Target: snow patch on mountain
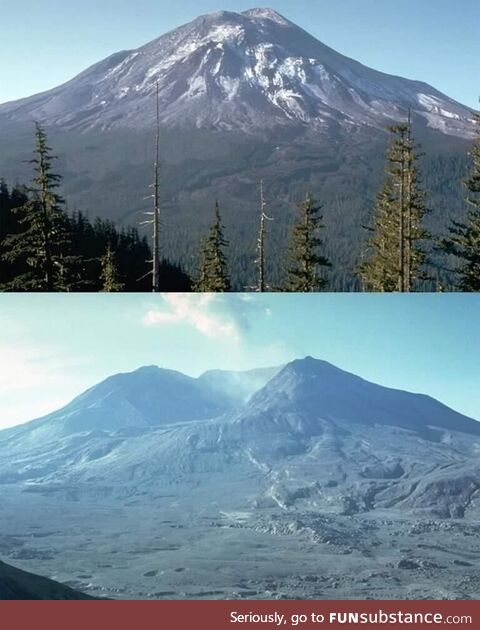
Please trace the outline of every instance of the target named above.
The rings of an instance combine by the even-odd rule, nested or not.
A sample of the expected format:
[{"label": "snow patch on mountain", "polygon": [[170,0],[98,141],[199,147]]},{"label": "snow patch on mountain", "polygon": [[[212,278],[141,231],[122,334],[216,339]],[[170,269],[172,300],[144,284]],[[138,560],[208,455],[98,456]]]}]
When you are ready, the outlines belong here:
[{"label": "snow patch on mountain", "polygon": [[290,25],[291,23],[279,13],[272,9],[266,8],[257,8],[243,12],[243,15],[248,16],[246,17],[257,19],[261,21],[266,20],[272,21],[278,24],[286,26]]},{"label": "snow patch on mountain", "polygon": [[200,17],[134,51],[125,51],[97,64],[63,86],[31,98],[0,106],[0,121],[39,120],[61,128],[82,130],[150,127],[155,122],[156,110],[155,95],[158,82],[162,121],[169,126],[253,130],[284,125],[310,126],[313,130],[323,128],[325,124],[367,126],[383,128],[388,124],[405,119],[409,110],[431,127],[452,135],[471,137],[475,131],[469,110],[426,84],[380,73],[334,51],[273,10],[266,8],[258,8],[240,13],[221,11]]}]

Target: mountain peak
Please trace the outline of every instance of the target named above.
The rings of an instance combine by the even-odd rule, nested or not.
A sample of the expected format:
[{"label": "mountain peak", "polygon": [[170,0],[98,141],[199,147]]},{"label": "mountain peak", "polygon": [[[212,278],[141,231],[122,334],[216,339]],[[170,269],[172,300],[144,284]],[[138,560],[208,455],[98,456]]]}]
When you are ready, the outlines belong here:
[{"label": "mountain peak", "polygon": [[318,359],[312,356],[307,356],[304,358],[295,360],[289,363],[285,368],[286,371],[293,372],[300,374],[310,374],[314,373],[319,374],[329,372],[345,372],[334,365],[324,360]]},{"label": "mountain peak", "polygon": [[134,371],[134,373],[148,373],[159,372],[161,368],[155,365],[150,365],[146,366],[142,366]]},{"label": "mountain peak", "polygon": [[242,13],[244,16],[255,19],[266,19],[274,21],[280,24],[290,24],[290,22],[283,16],[279,13],[273,9],[269,8],[254,8],[243,12]]},{"label": "mountain peak", "polygon": [[37,96],[0,106],[0,123],[38,120],[68,130],[151,128],[156,119],[155,92],[158,83],[162,124],[175,127],[249,131],[275,129],[280,125],[295,126],[300,129],[324,133],[340,127],[350,132],[352,125],[384,129],[390,123],[404,119],[409,109],[414,116],[423,118],[427,125],[444,133],[467,137],[474,136],[470,110],[427,85],[375,71],[333,50],[271,8],[254,8],[242,13],[223,11],[203,15],[136,50],[114,55],[90,68],[66,84]]},{"label": "mountain peak", "polygon": [[247,413],[242,412],[240,419],[261,415],[276,418],[283,415],[297,414],[355,424],[396,426],[430,436],[432,427],[442,430],[463,432],[467,434],[480,435],[480,424],[474,420],[457,413],[439,402],[426,396],[394,389],[373,383],[324,361],[308,356],[306,358],[292,361],[260,390],[251,399]]}]

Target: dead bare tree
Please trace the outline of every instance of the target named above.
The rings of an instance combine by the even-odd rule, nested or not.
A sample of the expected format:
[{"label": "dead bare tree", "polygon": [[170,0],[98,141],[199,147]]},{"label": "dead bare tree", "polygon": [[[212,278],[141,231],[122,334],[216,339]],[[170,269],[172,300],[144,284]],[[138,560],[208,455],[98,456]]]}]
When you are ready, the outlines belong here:
[{"label": "dead bare tree", "polygon": [[257,248],[258,254],[258,258],[255,262],[258,269],[258,279],[256,291],[262,293],[268,291],[268,286],[266,280],[266,272],[265,268],[266,266],[265,247],[267,231],[266,227],[267,225],[267,221],[273,221],[273,218],[269,217],[266,212],[267,208],[264,191],[264,183],[262,179],[260,186],[261,204],[261,214],[259,238]]}]

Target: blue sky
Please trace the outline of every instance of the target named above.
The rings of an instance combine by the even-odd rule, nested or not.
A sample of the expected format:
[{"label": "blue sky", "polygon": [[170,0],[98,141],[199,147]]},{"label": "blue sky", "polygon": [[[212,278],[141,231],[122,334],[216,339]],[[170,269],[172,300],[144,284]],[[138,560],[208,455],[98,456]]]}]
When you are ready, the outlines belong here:
[{"label": "blue sky", "polygon": [[339,294],[297,295],[286,294],[262,295],[255,294],[216,296],[186,295],[143,296],[137,295],[42,295],[0,294],[0,428],[16,424],[55,410],[90,386],[115,373],[134,370],[144,365],[157,365],[197,376],[209,368],[242,369],[278,365],[310,354],[375,382],[400,389],[429,394],[459,411],[480,420],[480,295],[381,295]]},{"label": "blue sky", "polygon": [[[477,106],[479,89],[478,83],[480,50],[480,2],[476,0],[400,0],[287,0],[270,0],[266,5],[275,9],[311,32],[321,40],[339,51],[377,69],[409,78],[424,80],[458,100],[472,107]],[[1,11],[2,24],[0,102],[17,99],[55,86],[67,80],[90,65],[119,50],[135,48],[200,14],[220,9],[240,11],[256,6],[254,0],[183,0],[179,2],[165,2],[161,0],[90,0],[75,1],[55,0],[17,0],[13,2],[2,2]]]}]

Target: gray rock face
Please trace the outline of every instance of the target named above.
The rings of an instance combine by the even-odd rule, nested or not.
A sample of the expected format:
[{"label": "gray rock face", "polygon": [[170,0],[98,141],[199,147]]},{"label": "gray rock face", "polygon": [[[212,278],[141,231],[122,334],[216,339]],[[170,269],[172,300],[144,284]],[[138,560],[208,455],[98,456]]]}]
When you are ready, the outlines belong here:
[{"label": "gray rock face", "polygon": [[247,372],[209,372],[196,379],[174,371],[151,366],[142,368],[132,373],[115,375],[86,391],[62,409],[30,423],[1,433],[0,440],[14,437],[23,444],[29,442],[54,440],[66,436],[89,432],[117,432],[123,430],[133,433],[138,429],[209,419],[219,416],[239,403],[246,400],[277,371],[275,370],[262,370]]},{"label": "gray rock face", "polygon": [[[309,358],[291,363],[282,369],[240,373],[210,372],[197,379],[152,367],[113,377],[86,392],[62,410],[37,421],[0,433],[0,483],[27,483],[30,492],[75,487],[77,492],[95,495],[99,490],[117,496],[154,492],[159,482],[168,487],[201,483],[215,495],[232,484],[235,489],[229,501],[266,506],[326,510],[338,513],[360,513],[380,508],[429,511],[443,518],[464,517],[467,512],[476,513],[480,486],[480,474],[475,458],[480,442],[480,424],[427,397],[378,386],[322,361]],[[245,394],[255,387],[261,387],[252,397]],[[259,385],[273,374],[264,387]]]},{"label": "gray rock face", "polygon": [[356,424],[394,426],[418,432],[422,438],[433,441],[442,439],[442,430],[451,430],[480,436],[480,424],[453,411],[444,405],[427,396],[408,393],[380,386],[348,373],[329,364],[309,357],[303,360],[293,362],[284,369],[254,396],[243,413],[246,420],[250,422],[252,417],[264,414],[277,419],[283,414],[300,412],[312,421],[314,428],[316,419],[340,421]]},{"label": "gray rock face", "polygon": [[0,106],[0,123],[36,120],[67,130],[149,129],[155,121],[155,90],[158,81],[162,122],[173,127],[257,131],[278,126],[307,126],[319,132],[340,127],[347,130],[366,125],[383,129],[390,123],[405,118],[409,109],[425,124],[446,134],[467,137],[473,136],[473,120],[468,109],[426,84],[380,73],[334,51],[271,9],[254,9],[243,13],[223,11],[202,16],[190,23],[162,36],[137,50],[119,52],[88,69],[64,85],[36,96]]}]

